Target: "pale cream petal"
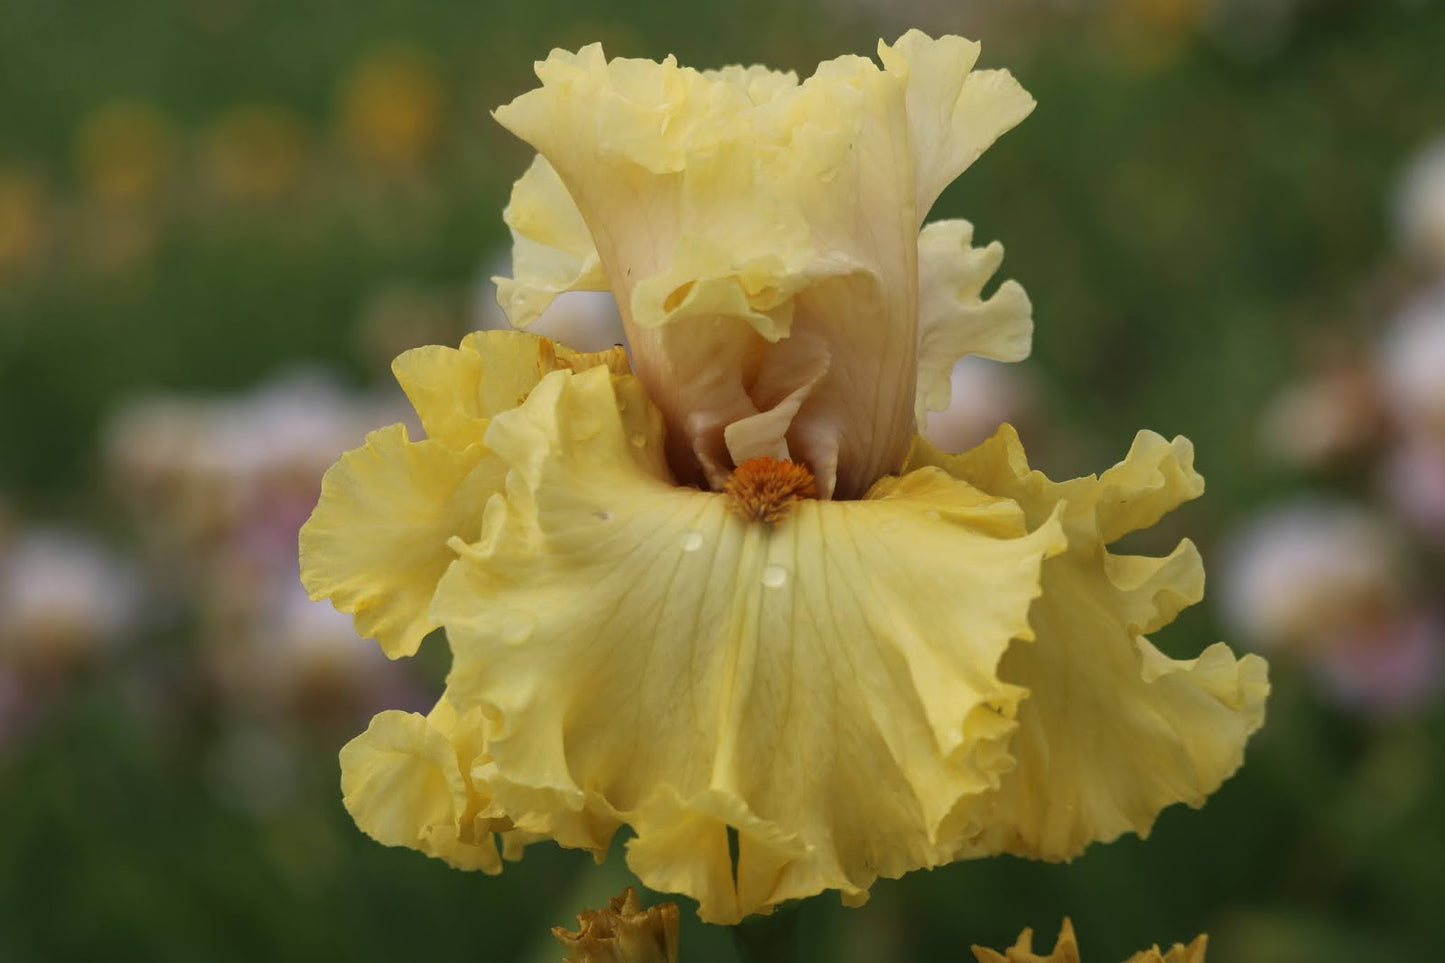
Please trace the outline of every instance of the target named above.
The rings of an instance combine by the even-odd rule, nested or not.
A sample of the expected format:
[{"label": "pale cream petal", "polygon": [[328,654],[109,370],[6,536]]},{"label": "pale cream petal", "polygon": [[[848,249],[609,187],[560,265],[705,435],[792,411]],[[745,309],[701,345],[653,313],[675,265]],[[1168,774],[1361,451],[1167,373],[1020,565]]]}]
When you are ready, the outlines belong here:
[{"label": "pale cream petal", "polygon": [[565,186],[545,158],[539,155],[513,187],[510,202],[503,215],[513,237],[513,278],[496,277],[498,302],[514,325],[520,327],[534,322],[561,293],[580,290],[603,291],[610,289],[588,229]]},{"label": "pale cream petal", "polygon": [[972,70],[979,53],[979,44],[952,35],[933,39],[918,30],[911,30],[891,46],[879,42],[879,58],[888,70],[907,77],[908,132],[913,159],[917,217],[921,222],[945,187],[971,165],[997,138],[1023,120],[1035,108],[1035,101],[1006,70]]},{"label": "pale cream petal", "polygon": [[390,658],[414,655],[425,635],[437,626],[426,614],[438,580],[456,555],[446,544],[451,537],[476,538],[487,498],[501,488],[507,466],[479,444],[457,451],[436,440],[410,441],[404,426],[396,425],[368,434],[365,446],[348,452],[323,476],[321,500],[299,534],[302,582],[313,599],[330,598],[338,610],[353,614],[358,634],[375,638]]},{"label": "pale cream petal", "polygon": [[[917,335],[917,234],[903,79],[855,56],[824,63],[805,83],[757,69],[701,73],[667,61],[607,60],[595,45],[573,54],[557,50],[536,68],[543,85],[497,111],[497,119],[547,157],[582,214],[621,309],[637,370],[676,437],[672,455],[685,481],[718,485],[734,467],[724,433],[734,422],[765,416],[733,432],[744,449],[783,451],[813,467],[823,493],[855,497],[901,462],[913,429]],[[773,362],[782,340],[807,334],[824,351],[826,369]],[[754,377],[760,367],[770,367],[775,379],[764,387]],[[793,371],[794,380],[778,384],[777,375]]]},{"label": "pale cream petal", "polygon": [[[384,845],[412,847],[459,868],[498,873],[502,866],[491,832],[476,833],[475,816],[479,801],[459,762],[459,752],[446,731],[419,714],[389,710],[376,715],[365,732],[346,745],[340,753],[343,802],[360,829]],[[441,710],[443,727],[456,718],[449,708]]]},{"label": "pale cream petal", "polygon": [[1147,836],[1160,810],[1179,801],[1197,807],[1240,766],[1248,737],[1262,725],[1268,686],[1265,662],[1252,654],[1237,660],[1223,644],[1215,644],[1194,660],[1170,660],[1144,638],[1202,595],[1203,571],[1196,550],[1186,542],[1164,559],[1112,555],[1104,546],[1123,533],[1155,521],[1166,511],[1203,490],[1192,468],[1188,443],[1141,432],[1126,460],[1102,475],[1057,483],[1030,469],[1014,431],[1007,425],[990,441],[963,456],[948,456],[919,441],[909,467],[936,465],[994,495],[1016,499],[1029,518],[1039,519],[1063,506],[1069,550],[1043,564],[1043,593],[1030,612],[1036,641],[1012,646],[1001,664],[1001,677],[1029,690],[1010,749],[1018,764],[987,801],[986,830],[962,852],[976,856],[1002,852],[1044,859],[1070,859],[1094,841],[1108,841],[1128,831]]},{"label": "pale cream petal", "polygon": [[[944,251],[944,234],[924,234],[939,257],[920,280],[918,231],[923,215],[945,185],[1033,107],[1032,99],[1003,71],[972,71],[978,45],[954,36],[933,40],[916,31],[878,49],[884,68],[860,57],[823,62],[807,81],[755,67],[700,73],[667,61],[608,60],[596,44],[574,54],[556,50],[536,68],[543,85],[496,111],[497,119],[547,158],[548,210],[570,209],[559,195],[571,195],[618,301],[639,374],[670,425],[673,461],[685,481],[719,487],[736,463],[735,451],[782,453],[813,468],[822,496],[859,497],[875,479],[898,468],[923,410],[948,401],[947,365],[966,352],[1016,358],[1027,351],[1029,308],[1022,290],[1010,281],[985,302],[978,289],[996,266],[997,249]],[[567,215],[568,229],[542,275],[540,305],[593,262],[578,220]],[[803,336],[822,351],[823,361],[802,366],[774,361],[782,340]],[[536,165],[523,179],[532,194],[541,178]],[[753,378],[760,366],[776,375],[766,387]],[[531,308],[510,312],[519,323],[536,314]],[[931,303],[919,305],[920,284]]]},{"label": "pale cream petal", "polygon": [[983,248],[972,247],[973,226],[965,220],[948,220],[927,224],[919,236],[919,313],[918,380],[915,416],[922,426],[927,412],[947,409],[951,396],[951,376],[955,363],[968,354],[999,361],[1020,361],[1030,354],[1033,326],[1031,303],[1020,285],[1011,280],[1005,281],[985,300],[981,292],[1003,260],[1003,247],[996,241]]},{"label": "pale cream petal", "polygon": [[754,105],[764,104],[798,86],[798,77],[793,71],[776,71],[761,65],[754,64],[749,66],[731,65],[719,69],[701,71],[705,78],[724,82],[745,91]]},{"label": "pale cream petal", "polygon": [[[674,487],[660,470],[661,424],[640,435],[617,415],[617,401],[636,381],[597,370],[547,375],[519,409],[493,418],[485,442],[511,465],[505,496],[490,503],[480,542],[466,547],[440,584],[432,612],[447,628],[455,657],[447,698],[460,708],[478,707],[488,721],[488,757],[472,776],[518,828],[569,834],[571,844],[604,849],[609,820],[633,827],[629,864],[653,888],[686,892],[700,900],[703,918],[722,922],[831,887],[857,900],[876,878],[944,862],[980,830],[972,800],[1001,783],[1020,689],[998,683],[994,665],[1012,639],[1029,635],[1026,615],[1043,555],[1063,546],[1056,522],[1027,533],[1017,508],[932,469],[883,482],[861,502],[801,502],[773,528],[733,516],[725,496]],[[738,835],[736,868],[729,857],[728,831]]]}]

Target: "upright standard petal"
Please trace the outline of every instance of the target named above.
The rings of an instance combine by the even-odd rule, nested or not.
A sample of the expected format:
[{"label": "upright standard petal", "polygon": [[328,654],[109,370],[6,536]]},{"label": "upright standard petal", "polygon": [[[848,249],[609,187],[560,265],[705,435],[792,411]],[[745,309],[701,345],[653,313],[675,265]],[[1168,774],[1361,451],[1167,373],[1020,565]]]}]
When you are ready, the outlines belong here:
[{"label": "upright standard petal", "polygon": [[954,35],[935,39],[912,29],[891,46],[879,42],[878,55],[887,70],[907,77],[907,111],[916,198],[915,207],[920,223],[944,189],[982,154],[996,139],[1027,117],[1037,104],[1007,70],[972,70],[979,54],[979,44]]},{"label": "upright standard petal", "polygon": [[1013,280],[1004,281],[986,300],[983,290],[1003,260],[1003,247],[996,241],[983,248],[972,247],[973,226],[965,220],[949,220],[926,224],[919,237],[919,318],[918,381],[915,413],[919,426],[925,425],[927,411],[945,411],[951,399],[953,366],[965,356],[973,355],[997,361],[1018,362],[1030,355],[1033,330],[1032,306],[1022,287]]},{"label": "upright standard petal", "polygon": [[[858,901],[874,879],[948,861],[979,829],[970,800],[999,786],[1020,689],[998,682],[994,667],[1012,639],[1029,636],[1026,616],[1044,554],[1064,547],[1056,521],[1046,520],[1029,533],[1017,508],[931,468],[886,481],[858,502],[801,501],[772,526],[732,515],[727,496],[673,487],[661,458],[661,420],[641,396],[625,397],[634,380],[595,370],[548,375],[517,410],[494,418],[485,443],[511,466],[505,497],[491,502],[480,541],[465,546],[438,588],[433,616],[445,625],[455,653],[446,698],[464,712],[478,707],[488,722],[488,758],[472,775],[516,827],[601,852],[618,823],[632,826],[628,863],[650,887],[695,896],[705,919],[724,922],[830,888]],[[641,403],[653,420],[627,423]]]},{"label": "upright standard petal", "polygon": [[[497,111],[498,121],[538,149],[571,196],[596,248],[575,243],[575,231],[554,245],[544,272],[535,249],[520,247],[516,280],[502,299],[517,324],[596,256],[618,298],[638,373],[676,438],[669,456],[682,478],[720,488],[735,465],[763,453],[807,463],[817,475],[821,494],[855,498],[900,464],[913,431],[918,341],[918,176],[927,177],[930,205],[945,171],[957,172],[1032,104],[1009,78],[969,82],[973,46],[953,37],[936,42],[912,33],[884,51],[884,68],[857,56],[826,62],[805,82],[757,68],[700,73],[667,61],[607,60],[595,44],[574,54],[556,51],[536,68],[543,85]],[[949,133],[936,138],[927,133],[934,113],[946,116]],[[576,226],[569,210],[548,220]],[[548,209],[566,207],[552,190]]]},{"label": "upright standard petal", "polygon": [[1146,637],[1203,596],[1203,571],[1197,552],[1187,539],[1164,559],[1113,554],[1105,546],[1132,530],[1151,525],[1175,506],[1202,493],[1203,481],[1192,468],[1192,448],[1184,438],[1172,442],[1142,431],[1125,460],[1101,475],[1057,483],[1030,469],[1015,431],[1005,425],[994,438],[965,455],[947,456],[919,440],[908,466],[937,466],[991,494],[1016,500],[1032,521],[1063,508],[1069,550],[1043,564],[1043,592],[1030,614],[1036,640],[1012,646],[1001,664],[1001,677],[1028,690],[1009,751],[1019,763],[985,801],[984,832],[964,850],[969,855],[1006,853],[1053,860],[1071,859],[1093,841],[1110,841],[1126,831],[1147,836],[1160,809],[1179,801],[1198,807],[1242,763],[1246,739],[1262,725],[1268,688],[1266,663],[1252,654],[1237,660],[1221,642],[1191,661],[1167,658]]},{"label": "upright standard petal", "polygon": [[516,326],[524,326],[539,318],[557,296],[570,290],[606,291],[608,284],[589,231],[565,186],[547,160],[539,154],[521,178],[514,184],[509,205],[502,215],[513,237],[513,278],[493,278],[498,287],[498,302]]}]

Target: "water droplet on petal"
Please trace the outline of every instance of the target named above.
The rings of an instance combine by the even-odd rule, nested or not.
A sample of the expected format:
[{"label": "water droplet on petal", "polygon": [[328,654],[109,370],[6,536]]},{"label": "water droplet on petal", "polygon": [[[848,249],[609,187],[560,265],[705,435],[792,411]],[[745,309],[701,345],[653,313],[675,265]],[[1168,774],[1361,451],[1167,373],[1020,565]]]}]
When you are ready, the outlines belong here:
[{"label": "water droplet on petal", "polygon": [[629,437],[630,442],[634,447],[641,448],[647,446],[647,439],[645,435],[639,434],[634,434]]},{"label": "water droplet on petal", "polygon": [[699,532],[693,531],[689,531],[682,536],[681,545],[684,552],[693,552],[698,550],[703,545],[703,537]]},{"label": "water droplet on petal", "polygon": [[763,585],[769,588],[781,588],[786,582],[788,577],[788,573],[783,567],[775,565],[770,565],[765,567],[762,573],[761,578]]}]

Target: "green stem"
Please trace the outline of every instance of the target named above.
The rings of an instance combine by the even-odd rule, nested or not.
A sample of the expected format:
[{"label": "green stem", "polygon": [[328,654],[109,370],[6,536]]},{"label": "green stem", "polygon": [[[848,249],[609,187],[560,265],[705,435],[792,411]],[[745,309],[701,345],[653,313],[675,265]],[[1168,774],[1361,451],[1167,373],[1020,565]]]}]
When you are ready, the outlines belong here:
[{"label": "green stem", "polygon": [[742,963],[796,963],[798,956],[798,903],[775,910],[772,914],[765,916],[752,916],[732,928],[735,944]]}]

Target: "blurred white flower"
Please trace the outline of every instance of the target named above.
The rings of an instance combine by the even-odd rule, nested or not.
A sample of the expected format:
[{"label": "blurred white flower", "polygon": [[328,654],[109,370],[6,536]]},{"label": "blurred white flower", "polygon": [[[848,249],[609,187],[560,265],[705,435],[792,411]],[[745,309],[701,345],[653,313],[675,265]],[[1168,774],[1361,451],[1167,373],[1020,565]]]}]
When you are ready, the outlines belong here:
[{"label": "blurred white flower", "polygon": [[146,534],[158,537],[173,550],[197,551],[207,542],[230,540],[251,551],[259,545],[274,546],[279,559],[294,554],[295,534],[319,492],[320,478],[330,463],[371,429],[396,420],[401,404],[345,391],[323,372],[300,371],[272,380],[242,395],[215,398],[157,397],[138,400],[120,409],[105,432],[106,463],[119,488],[138,513]]},{"label": "blurred white flower", "polygon": [[1394,200],[1394,216],[1399,245],[1407,256],[1421,265],[1439,272],[1445,272],[1445,135],[1426,144],[1408,165],[1401,178]]},{"label": "blurred white flower", "polygon": [[1321,659],[1317,667],[1332,698],[1345,707],[1378,715],[1395,715],[1409,712],[1429,704],[1439,695],[1445,676],[1445,626],[1435,614],[1413,610],[1382,621]]},{"label": "blurred white flower", "polygon": [[0,664],[19,672],[48,678],[86,661],[124,637],[139,611],[139,583],[134,571],[90,538],[66,529],[22,529],[0,555]]},{"label": "blurred white flower", "polygon": [[1386,418],[1375,377],[1370,367],[1353,360],[1329,365],[1306,379],[1289,386],[1267,406],[1260,424],[1260,447],[1269,455],[1295,465],[1315,468],[1337,463],[1366,452],[1379,442],[1384,433]]},{"label": "blurred white flower", "polygon": [[1406,565],[1400,540],[1382,520],[1365,510],[1347,504],[1322,501],[1303,501],[1276,506],[1247,522],[1229,542],[1221,570],[1223,580],[1222,603],[1227,618],[1250,643],[1262,648],[1289,648],[1301,653],[1316,653],[1345,645],[1353,633],[1397,608],[1405,595]]},{"label": "blurred white flower", "polygon": [[1016,366],[970,355],[957,362],[952,370],[950,403],[946,409],[928,414],[923,433],[927,440],[945,451],[954,453],[966,451],[991,437],[1001,423],[1008,422],[1017,425],[1028,420],[1034,401],[1030,385]]},{"label": "blurred white flower", "polygon": [[237,395],[193,398],[177,396],[142,399],[120,410],[106,432],[106,461],[116,483],[133,508],[158,572],[155,581],[199,614],[201,655],[210,681],[234,714],[252,717],[343,717],[352,726],[354,715],[394,703],[410,676],[357,637],[350,617],[307,598],[298,578],[297,532],[318,498],[322,474],[346,450],[357,446],[369,430],[398,419],[400,403],[346,390],[321,371],[296,371]]},{"label": "blurred white flower", "polygon": [[1431,432],[1445,441],[1445,284],[1424,295],[1408,306],[1395,320],[1380,346],[1380,376],[1393,413],[1405,429]]}]

